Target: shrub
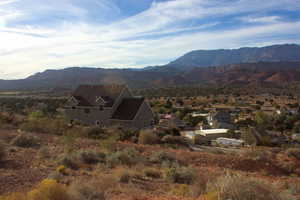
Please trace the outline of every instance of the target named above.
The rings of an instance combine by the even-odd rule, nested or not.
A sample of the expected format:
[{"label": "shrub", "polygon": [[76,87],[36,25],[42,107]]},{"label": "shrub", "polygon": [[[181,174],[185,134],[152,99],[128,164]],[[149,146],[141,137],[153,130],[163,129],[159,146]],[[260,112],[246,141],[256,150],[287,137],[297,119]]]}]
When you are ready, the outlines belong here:
[{"label": "shrub", "polygon": [[104,162],[105,160],[105,155],[106,154],[95,151],[91,150],[83,150],[78,152],[77,153],[77,158],[78,158],[80,162],[87,164],[95,164],[99,162]]},{"label": "shrub", "polygon": [[118,136],[114,135],[111,136],[105,139],[101,140],[100,145],[101,148],[108,152],[113,152],[117,150],[117,148]]},{"label": "shrub", "polygon": [[144,169],[144,175],[151,178],[161,178],[161,172],[158,170],[151,168],[148,168]]},{"label": "shrub", "polygon": [[44,117],[38,118],[34,117],[30,117],[29,120],[22,124],[20,128],[22,130],[29,132],[46,133],[58,135],[62,135],[68,128],[67,124],[65,120],[61,118],[48,118]]},{"label": "shrub", "polygon": [[56,182],[55,180],[47,179],[45,179],[37,188],[28,193],[28,199],[31,200],[71,200],[70,196],[68,194],[65,186]]},{"label": "shrub", "polygon": [[38,155],[40,158],[47,159],[51,157],[49,150],[47,147],[41,147],[39,150]]},{"label": "shrub", "polygon": [[186,145],[187,143],[185,138],[181,136],[177,136],[167,135],[163,137],[161,141],[164,143],[173,144]]},{"label": "shrub", "polygon": [[269,162],[272,156],[272,153],[270,151],[259,149],[254,148],[252,149],[247,150],[241,155],[247,158],[251,159],[255,161],[260,161]]},{"label": "shrub", "polygon": [[138,142],[141,144],[157,144],[159,142],[159,138],[158,137],[153,131],[149,130],[144,130],[140,132]]},{"label": "shrub", "polygon": [[226,200],[230,199],[239,200],[254,200],[252,199],[259,200],[290,200],[294,199],[293,197],[279,192],[273,185],[266,183],[254,178],[244,177],[240,175],[231,175],[227,174],[227,175],[221,177],[214,182],[208,184],[207,189],[207,193],[206,198],[211,197],[210,199],[221,200]]},{"label": "shrub", "polygon": [[92,139],[104,139],[108,136],[107,135],[104,129],[103,129],[99,127],[90,127],[92,128],[88,128],[86,131],[86,137]]},{"label": "shrub", "polygon": [[63,179],[64,175],[64,174],[61,173],[56,170],[52,172],[48,175],[47,179],[55,180],[55,181],[59,182]]},{"label": "shrub", "polygon": [[300,148],[290,148],[286,150],[286,154],[291,157],[293,157],[299,160],[300,160]]},{"label": "shrub", "polygon": [[121,164],[131,166],[137,163],[143,159],[139,156],[139,155],[137,151],[133,148],[126,148],[122,151],[118,151],[109,155],[108,156],[106,160],[107,164],[111,167],[113,167],[119,164]]},{"label": "shrub", "polygon": [[63,165],[61,165],[56,168],[56,172],[60,173],[61,174],[66,174],[66,167]]},{"label": "shrub", "polygon": [[79,164],[77,159],[75,155],[73,154],[63,154],[59,159],[58,164],[62,165],[71,169],[74,169],[75,170],[79,168]]},{"label": "shrub", "polygon": [[1,162],[5,159],[6,155],[6,149],[5,145],[1,142],[0,143],[0,162]]},{"label": "shrub", "polygon": [[186,197],[190,195],[190,190],[189,185],[185,184],[181,184],[173,187],[172,186],[171,193],[177,196],[179,196]]},{"label": "shrub", "polygon": [[115,172],[115,174],[119,182],[124,183],[129,183],[133,176],[132,175],[131,171],[130,171],[126,169],[119,169],[119,170]]},{"label": "shrub", "polygon": [[109,190],[115,185],[116,181],[112,176],[105,175],[96,179],[93,179],[88,181],[84,179],[76,181],[72,183],[69,189],[69,193],[72,198],[72,200],[103,200],[107,199],[107,195],[109,194]]},{"label": "shrub", "polygon": [[19,147],[28,148],[35,147],[39,146],[39,141],[37,137],[32,136],[24,134],[22,134],[20,135],[15,137],[11,142],[11,144]]},{"label": "shrub", "polygon": [[195,180],[196,176],[194,169],[189,167],[171,167],[166,170],[165,175],[166,180],[167,180],[173,183],[188,184],[190,184]]},{"label": "shrub", "polygon": [[160,164],[167,161],[172,162],[176,161],[176,160],[173,156],[168,153],[164,151],[156,151],[158,152],[154,152],[150,155],[149,160],[150,162]]},{"label": "shrub", "polygon": [[26,197],[27,196],[21,193],[13,193],[11,194],[6,196],[2,196],[2,198],[0,195],[0,200],[30,200]]}]

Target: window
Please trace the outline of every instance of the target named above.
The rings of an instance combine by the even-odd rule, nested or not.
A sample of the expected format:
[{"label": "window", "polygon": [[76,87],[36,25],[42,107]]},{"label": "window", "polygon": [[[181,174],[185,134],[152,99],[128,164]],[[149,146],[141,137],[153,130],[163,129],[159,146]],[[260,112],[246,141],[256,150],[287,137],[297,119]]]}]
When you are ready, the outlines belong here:
[{"label": "window", "polygon": [[99,120],[95,121],[95,125],[101,127],[103,127],[103,123],[102,125],[101,121],[97,121]]},{"label": "window", "polygon": [[103,105],[99,106],[99,110],[102,111],[103,110],[103,106],[101,106]]},{"label": "window", "polygon": [[87,115],[88,114],[90,113],[90,109],[84,109],[84,111]]},{"label": "window", "polygon": [[72,109],[76,109],[76,107],[74,106],[72,106]]}]

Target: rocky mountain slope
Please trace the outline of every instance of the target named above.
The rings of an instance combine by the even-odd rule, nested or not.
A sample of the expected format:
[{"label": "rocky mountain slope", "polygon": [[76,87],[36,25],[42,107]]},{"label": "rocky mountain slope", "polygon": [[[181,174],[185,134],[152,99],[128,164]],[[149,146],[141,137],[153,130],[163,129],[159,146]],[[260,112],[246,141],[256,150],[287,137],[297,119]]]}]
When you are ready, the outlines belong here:
[{"label": "rocky mountain slope", "polygon": [[126,84],[132,88],[162,87],[169,86],[192,85],[205,83],[240,84],[267,83],[278,84],[294,82],[300,81],[300,45],[276,45],[262,48],[243,48],[236,50],[194,51],[189,53],[165,66],[153,67],[148,67],[143,70],[137,69],[114,69],[73,67],[60,70],[47,70],[43,72],[35,74],[25,79],[15,80],[0,80],[0,90],[37,90],[55,88],[73,88],[80,84]]}]

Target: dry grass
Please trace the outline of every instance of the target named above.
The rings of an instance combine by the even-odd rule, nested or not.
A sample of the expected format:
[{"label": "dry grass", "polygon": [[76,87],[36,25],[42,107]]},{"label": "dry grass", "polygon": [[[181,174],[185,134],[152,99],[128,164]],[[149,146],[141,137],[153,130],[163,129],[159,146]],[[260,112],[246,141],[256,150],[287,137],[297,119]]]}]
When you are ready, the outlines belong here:
[{"label": "dry grass", "polygon": [[207,199],[216,200],[226,200],[230,199],[235,200],[290,200],[296,199],[293,196],[285,193],[281,193],[271,184],[265,182],[258,179],[246,177],[239,175],[234,175],[228,174],[222,177],[221,177],[214,182],[209,183],[207,187],[207,196],[206,194]]}]

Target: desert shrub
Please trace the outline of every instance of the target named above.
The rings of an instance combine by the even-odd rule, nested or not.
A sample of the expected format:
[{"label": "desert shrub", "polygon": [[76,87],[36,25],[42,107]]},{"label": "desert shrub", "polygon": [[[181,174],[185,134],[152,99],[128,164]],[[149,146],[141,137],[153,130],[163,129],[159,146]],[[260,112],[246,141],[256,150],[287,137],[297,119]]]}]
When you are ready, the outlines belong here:
[{"label": "desert shrub", "polygon": [[29,135],[25,134],[21,134],[17,136],[11,141],[11,144],[16,146],[25,148],[38,147],[39,145],[39,139],[36,137]]},{"label": "desert shrub", "polygon": [[64,178],[64,174],[61,173],[56,170],[52,172],[48,175],[47,179],[55,180],[55,181],[59,182]]},{"label": "desert shrub", "polygon": [[105,130],[99,127],[90,127],[92,128],[88,128],[86,131],[86,137],[92,139],[103,139],[107,138],[107,134]]},{"label": "desert shrub", "polygon": [[153,131],[149,130],[144,130],[140,132],[138,142],[141,144],[157,144],[159,142],[159,138],[158,137]]},{"label": "desert shrub", "polygon": [[111,135],[111,136],[107,138],[100,141],[100,147],[104,150],[108,152],[115,152],[117,150],[118,144],[117,146],[119,137],[116,135]]},{"label": "desert shrub", "polygon": [[172,186],[171,192],[173,195],[185,197],[190,196],[190,189],[189,185],[185,184],[180,184],[178,185],[177,185],[173,187]]},{"label": "desert shrub", "polygon": [[40,148],[38,152],[38,155],[40,158],[47,159],[51,157],[49,150],[49,148],[45,146],[44,146]]},{"label": "desert shrub", "polygon": [[66,187],[63,185],[58,183],[54,180],[49,179],[45,179],[45,180],[41,182],[37,188],[33,190],[28,193],[28,199],[31,200],[71,200],[70,196],[68,195]]},{"label": "desert shrub", "polygon": [[71,169],[74,169],[75,170],[79,168],[79,164],[78,159],[75,154],[64,154],[60,156],[58,160],[58,164],[62,165]]},{"label": "desert shrub", "polygon": [[171,162],[175,162],[176,160],[177,159],[170,154],[164,151],[155,151],[157,152],[153,152],[149,157],[149,161],[152,163],[160,164],[167,161]]},{"label": "desert shrub", "polygon": [[1,162],[5,159],[6,155],[6,149],[5,145],[1,142],[0,143],[0,162]]},{"label": "desert shrub", "polygon": [[300,148],[290,148],[285,151],[285,152],[288,156],[293,157],[299,160],[300,160]]},{"label": "desert shrub", "polygon": [[244,177],[240,175],[231,175],[227,174],[227,175],[220,177],[216,181],[212,183],[208,183],[207,188],[207,195],[205,196],[207,199],[220,200],[226,200],[230,199],[235,200],[254,200],[252,199],[259,200],[290,200],[295,199],[291,196],[286,194],[281,193],[271,184],[269,184],[254,178]]},{"label": "desert shrub", "polygon": [[173,144],[186,145],[187,143],[185,138],[181,136],[177,136],[167,135],[165,136],[160,140],[164,143]]},{"label": "desert shrub", "polygon": [[133,176],[131,171],[130,171],[126,169],[120,169],[115,172],[115,176],[116,176],[118,181],[122,183],[129,183]]},{"label": "desert shrub", "polygon": [[139,153],[133,148],[125,148],[124,150],[115,152],[116,153],[110,153],[112,154],[108,155],[106,160],[107,164],[111,167],[115,167],[117,165],[126,165],[131,166],[143,161],[142,157],[140,157]]},{"label": "desert shrub", "polygon": [[173,183],[187,184],[191,184],[195,180],[196,176],[195,170],[193,168],[187,167],[169,167],[171,168],[167,168],[165,172],[165,179]]},{"label": "desert shrub", "polygon": [[36,117],[29,117],[29,119],[19,127],[21,128],[19,129],[29,132],[46,133],[58,135],[62,135],[68,128],[66,121],[62,118],[50,118],[52,119],[45,117],[38,118]]},{"label": "desert shrub", "polygon": [[26,195],[25,195],[21,193],[14,193],[4,196],[0,196],[0,200],[29,200]]},{"label": "desert shrub", "polygon": [[269,162],[272,157],[272,153],[270,151],[261,149],[253,148],[248,150],[247,150],[242,153],[242,156],[250,159],[256,161],[260,161]]},{"label": "desert shrub", "polygon": [[119,135],[120,137],[118,138],[122,141],[129,141],[136,142],[136,139],[138,135],[138,132],[137,131],[127,130],[121,130]]},{"label": "desert shrub", "polygon": [[155,178],[161,178],[161,172],[158,170],[151,168],[147,168],[145,169],[144,170],[144,174],[146,177]]},{"label": "desert shrub", "polygon": [[87,164],[95,164],[99,162],[104,162],[105,160],[105,156],[107,156],[103,153],[92,150],[82,150],[78,152],[77,153],[77,158],[78,158],[80,162]]},{"label": "desert shrub", "polygon": [[114,186],[116,182],[115,178],[111,176],[105,175],[107,176],[98,177],[94,179],[90,180],[86,180],[84,179],[76,181],[72,183],[68,190],[70,195],[72,198],[72,200],[105,200],[109,194],[110,189]]},{"label": "desert shrub", "polygon": [[287,181],[284,186],[287,191],[293,195],[300,195],[300,183],[295,181]]}]

